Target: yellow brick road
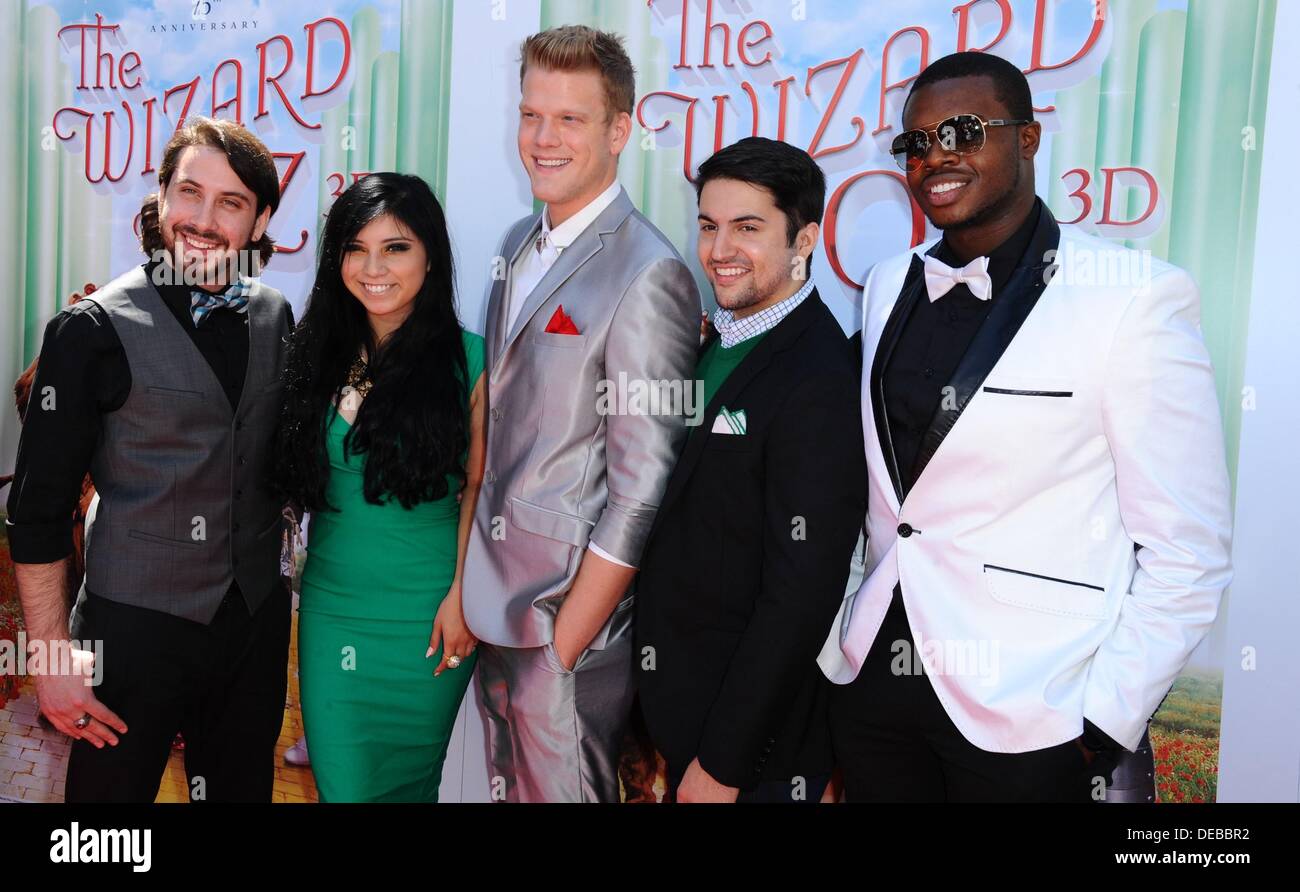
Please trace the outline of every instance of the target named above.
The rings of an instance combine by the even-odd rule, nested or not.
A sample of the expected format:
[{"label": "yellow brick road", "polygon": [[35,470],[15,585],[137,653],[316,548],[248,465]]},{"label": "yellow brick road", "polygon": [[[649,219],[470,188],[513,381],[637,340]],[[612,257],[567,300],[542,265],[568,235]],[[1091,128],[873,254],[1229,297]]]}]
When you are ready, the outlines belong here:
[{"label": "yellow brick road", "polygon": [[[70,747],[69,738],[59,732],[40,728],[33,688],[29,680],[23,688],[22,695],[0,710],[0,802],[63,802],[67,757]],[[297,614],[295,609],[288,682],[289,690],[281,734],[275,749],[276,775],[273,796],[275,802],[316,802],[317,793],[310,769],[284,765],[283,754],[303,734],[298,694],[296,636]],[[156,802],[185,802],[188,798],[182,751],[172,750]]]}]

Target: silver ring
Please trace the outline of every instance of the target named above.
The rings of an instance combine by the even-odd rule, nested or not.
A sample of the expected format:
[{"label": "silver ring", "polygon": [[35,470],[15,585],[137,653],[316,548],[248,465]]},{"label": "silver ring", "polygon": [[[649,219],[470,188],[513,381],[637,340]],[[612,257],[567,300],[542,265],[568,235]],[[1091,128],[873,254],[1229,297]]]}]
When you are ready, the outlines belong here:
[{"label": "silver ring", "polygon": [[458,655],[454,655],[447,657],[446,662],[448,667],[452,669],[458,668],[461,664],[462,660]]},{"label": "silver ring", "polygon": [[80,730],[84,729],[88,726],[92,719],[91,715],[89,713],[85,713],[73,723],[75,727]]}]

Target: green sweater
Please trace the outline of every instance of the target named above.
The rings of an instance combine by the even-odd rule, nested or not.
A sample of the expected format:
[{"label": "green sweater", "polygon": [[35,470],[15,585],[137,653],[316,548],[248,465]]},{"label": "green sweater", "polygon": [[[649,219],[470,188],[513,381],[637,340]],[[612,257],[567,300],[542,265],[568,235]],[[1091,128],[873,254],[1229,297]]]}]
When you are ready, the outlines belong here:
[{"label": "green sweater", "polygon": [[722,347],[720,338],[715,340],[708,346],[698,362],[696,372],[696,378],[702,380],[704,392],[704,407],[708,405],[730,375],[768,332],[747,339],[730,348]]}]

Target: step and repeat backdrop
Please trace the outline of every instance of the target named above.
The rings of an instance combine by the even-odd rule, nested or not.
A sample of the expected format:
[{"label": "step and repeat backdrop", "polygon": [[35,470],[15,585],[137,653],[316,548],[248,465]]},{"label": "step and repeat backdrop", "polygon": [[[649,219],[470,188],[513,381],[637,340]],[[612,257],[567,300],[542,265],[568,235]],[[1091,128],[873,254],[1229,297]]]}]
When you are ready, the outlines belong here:
[{"label": "step and repeat backdrop", "polygon": [[[250,0],[5,0],[0,5],[0,145],[0,264],[10,282],[0,293],[0,381],[13,381],[38,352],[44,325],[85,282],[106,282],[143,260],[136,236],[141,199],[155,188],[163,144],[187,114],[240,120],[276,152],[284,200],[269,229],[280,248],[264,274],[301,312],[310,287],[322,218],[344,187],[371,171],[396,170],[424,176],[446,207],[459,268],[459,305],[465,326],[481,333],[494,255],[507,225],[534,207],[515,149],[519,41],[554,24],[584,23],[623,34],[638,74],[635,131],[620,164],[620,179],[637,206],[673,240],[710,293],[694,261],[694,169],[717,148],[754,133],[807,148],[829,177],[824,239],[813,269],[822,294],[848,333],[860,327],[860,285],[870,265],[933,236],[888,153],[909,82],[929,61],[956,50],[978,49],[1009,58],[1028,75],[1045,138],[1036,165],[1037,188],[1057,218],[1189,269],[1202,287],[1204,332],[1214,360],[1235,492],[1237,576],[1216,625],[1152,722],[1161,801],[1298,798],[1300,726],[1293,686],[1300,676],[1295,646],[1297,573],[1280,536],[1297,503],[1296,476],[1287,462],[1298,408],[1287,331],[1296,331],[1294,276],[1272,274],[1268,258],[1282,252],[1296,191],[1280,155],[1300,134],[1293,119],[1300,79],[1280,35],[1297,33],[1295,5],[1262,0],[900,0],[885,4],[843,0],[323,0],[308,5]],[[468,697],[444,775],[443,800],[489,798],[482,719]],[[11,472],[20,428],[12,410],[0,412],[0,473]],[[6,567],[5,611],[15,613]]]}]

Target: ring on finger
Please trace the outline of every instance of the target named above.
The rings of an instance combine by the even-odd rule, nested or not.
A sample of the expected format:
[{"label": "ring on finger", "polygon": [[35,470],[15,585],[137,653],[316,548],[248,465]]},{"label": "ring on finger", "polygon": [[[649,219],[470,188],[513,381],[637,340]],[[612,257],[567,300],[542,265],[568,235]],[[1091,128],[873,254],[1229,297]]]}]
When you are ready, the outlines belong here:
[{"label": "ring on finger", "polygon": [[462,658],[456,655],[448,656],[446,662],[448,667],[452,669],[458,668],[462,662]]}]

